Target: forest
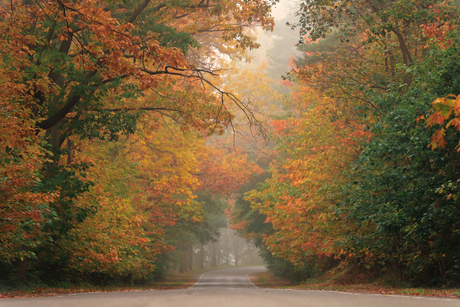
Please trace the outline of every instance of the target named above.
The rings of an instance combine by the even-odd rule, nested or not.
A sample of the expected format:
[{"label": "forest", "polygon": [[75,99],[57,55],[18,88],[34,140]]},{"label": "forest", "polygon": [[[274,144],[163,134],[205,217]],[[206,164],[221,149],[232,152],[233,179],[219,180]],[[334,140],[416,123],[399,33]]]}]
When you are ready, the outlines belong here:
[{"label": "forest", "polygon": [[[237,233],[256,246],[269,270],[299,282],[334,269],[346,268],[390,275],[412,285],[457,286],[460,276],[460,56],[459,2],[455,0],[302,0],[296,3],[294,20],[284,19],[284,27],[297,36],[299,56],[293,56],[288,64],[278,58],[288,48],[280,43],[268,51],[266,61],[255,68],[239,64],[251,61],[250,51],[259,48],[256,28],[271,32],[276,24],[271,12],[279,1],[271,0],[108,0],[0,0],[0,288],[23,284],[142,283],[163,278],[168,269],[188,270],[193,265],[236,264],[247,256],[253,259],[254,249],[229,233]],[[278,67],[286,67],[280,77]]]}]

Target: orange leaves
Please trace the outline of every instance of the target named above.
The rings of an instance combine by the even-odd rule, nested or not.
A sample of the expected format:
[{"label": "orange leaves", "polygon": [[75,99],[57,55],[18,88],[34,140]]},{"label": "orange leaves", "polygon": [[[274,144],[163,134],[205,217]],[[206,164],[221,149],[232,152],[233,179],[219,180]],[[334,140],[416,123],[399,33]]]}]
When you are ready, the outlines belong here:
[{"label": "orange leaves", "polygon": [[202,149],[203,151],[200,156],[200,171],[198,176],[200,183],[200,190],[202,190],[215,195],[229,196],[237,191],[239,187],[245,184],[252,174],[259,173],[262,171],[256,164],[247,160],[247,156],[236,152],[227,153],[223,150],[219,150],[210,146]]},{"label": "orange leaves", "polygon": [[443,128],[441,128],[434,133],[430,141],[430,145],[432,149],[436,149],[437,147],[444,148],[445,148],[446,144],[446,142],[444,138],[445,134],[445,129]]},{"label": "orange leaves", "polygon": [[451,120],[446,124],[446,128],[449,128],[449,126],[453,126],[454,127],[459,131],[460,131],[460,119],[457,117]]},{"label": "orange leaves", "polygon": [[295,264],[303,262],[308,255],[327,256],[340,253],[335,244],[339,239],[339,232],[351,226],[345,221],[338,220],[334,213],[334,206],[341,196],[341,186],[348,180],[343,174],[358,154],[360,150],[360,144],[372,137],[363,124],[359,123],[352,107],[330,98],[316,89],[299,85],[294,88],[295,91],[288,105],[292,111],[291,116],[272,121],[278,140],[278,157],[271,167],[272,178],[267,180],[262,189],[249,192],[246,199],[251,202],[253,209],[259,211],[267,216],[266,222],[272,223],[275,233],[265,237],[265,242],[275,256],[284,258]]},{"label": "orange leaves", "polygon": [[282,135],[285,129],[288,129],[286,128],[290,127],[290,123],[288,121],[284,120],[280,119],[282,120],[272,120],[271,124],[274,128],[276,133],[280,135]]},{"label": "orange leaves", "polygon": [[[255,44],[242,31],[243,27],[260,21],[270,29],[269,5],[263,1],[250,1],[238,5],[230,1],[215,1],[221,9],[214,11],[214,4],[190,0],[183,3],[149,4],[149,14],[133,12],[132,4],[109,4],[87,0],[75,2],[52,0],[43,5],[40,1],[27,6],[19,1],[4,6],[1,28],[6,35],[1,44],[12,41],[5,54],[18,60],[12,63],[33,72],[30,83],[23,91],[31,93],[34,97],[26,102],[36,101],[30,106],[41,118],[35,126],[46,129],[50,128],[72,111],[83,113],[100,111],[99,105],[85,101],[88,95],[104,96],[108,87],[113,95],[128,96],[115,90],[128,84],[134,94],[151,94],[152,89],[163,103],[159,106],[152,106],[156,101],[151,101],[145,108],[176,112],[174,116],[184,118],[190,125],[184,125],[184,129],[196,128],[222,134],[232,118],[221,91],[204,76],[217,80],[217,73],[212,69],[223,61],[215,46],[218,40],[229,34],[227,45],[240,44],[249,47]],[[202,39],[206,49],[215,53],[211,61],[210,55],[195,48],[186,60],[184,52],[199,45]],[[202,38],[208,30],[210,36],[217,35],[208,41]],[[184,23],[195,29],[190,33]],[[169,99],[178,103],[172,104],[165,100]],[[261,5],[266,9],[261,11],[257,4]],[[236,26],[235,19],[242,23]]]},{"label": "orange leaves", "polygon": [[[232,55],[239,55],[258,44],[241,29],[257,22],[269,30],[273,25],[268,2],[255,0],[238,3],[231,1],[210,1],[150,2],[141,15],[135,10],[140,3],[84,0],[80,1],[57,0],[28,2],[14,0],[0,4],[0,138],[0,212],[4,218],[0,222],[1,236],[0,257],[9,261],[24,254],[21,249],[38,246],[45,217],[66,210],[71,214],[82,211],[69,227],[70,238],[59,238],[70,252],[60,251],[72,257],[69,265],[76,271],[120,274],[132,271],[145,273],[144,267],[151,267],[155,256],[170,249],[164,240],[164,229],[181,218],[197,222],[203,220],[203,205],[195,201],[195,193],[203,188],[226,196],[239,188],[257,168],[242,155],[225,155],[217,150],[205,148],[204,135],[224,133],[234,116],[227,105],[228,99],[245,108],[235,97],[219,89],[217,85],[221,81],[214,70],[223,61],[217,45],[225,40],[227,48],[241,48]],[[31,193],[44,175],[55,166],[65,171],[68,165],[90,163],[87,178],[80,169],[75,171],[80,183],[95,182],[87,194],[86,187],[74,193],[72,183],[55,188],[72,195],[65,199],[56,200],[59,194]],[[50,161],[52,154],[44,151],[42,141],[48,138],[56,153],[68,144],[68,151]],[[119,143],[112,143],[96,140],[108,135]],[[269,86],[259,81],[261,91],[267,91]],[[200,44],[206,47],[201,50],[212,51],[212,56],[198,49]],[[56,212],[47,208],[55,200]]]},{"label": "orange leaves", "polygon": [[[432,103],[433,106],[432,111],[434,111],[426,120],[427,127],[432,127],[435,125],[444,125],[441,129],[437,130],[433,135],[430,142],[431,149],[436,149],[437,147],[444,148],[447,144],[445,140],[445,134],[447,129],[452,126],[454,128],[458,131],[460,131],[460,95],[457,96],[453,95],[449,95],[442,98],[438,98],[434,101]],[[460,151],[460,141],[457,147],[457,151]],[[422,116],[416,120],[426,119]],[[444,124],[447,121],[445,125]]]},{"label": "orange leaves", "polygon": [[455,31],[456,25],[451,22],[446,20],[453,18],[457,15],[457,11],[452,12],[449,8],[449,0],[429,7],[430,10],[434,13],[434,17],[432,20],[432,22],[420,25],[420,27],[423,31],[423,37],[430,39],[424,47],[429,48],[433,41],[440,47],[444,49],[451,45],[453,39],[449,39],[449,32]]}]

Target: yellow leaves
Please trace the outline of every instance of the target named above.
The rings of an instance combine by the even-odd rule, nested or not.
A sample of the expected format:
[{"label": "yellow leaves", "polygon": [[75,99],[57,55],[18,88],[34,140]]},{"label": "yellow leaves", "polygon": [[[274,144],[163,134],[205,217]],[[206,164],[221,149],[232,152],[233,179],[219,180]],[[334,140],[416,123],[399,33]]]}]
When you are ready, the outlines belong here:
[{"label": "yellow leaves", "polygon": [[204,145],[203,141],[198,138],[198,135],[191,133],[183,133],[179,131],[178,127],[171,123],[171,125],[162,127],[154,133],[148,133],[140,126],[140,134],[131,136],[130,141],[130,146],[128,150],[131,154],[129,157],[131,161],[137,163],[140,171],[144,173],[144,177],[149,179],[144,183],[148,185],[147,193],[152,197],[156,198],[161,197],[164,202],[172,204],[176,203],[181,204],[187,200],[191,200],[195,197],[193,193],[199,186],[198,180],[194,175],[198,166],[197,156],[199,148]]},{"label": "yellow leaves", "polygon": [[[138,271],[137,275],[142,273],[141,267],[150,266],[150,260],[161,251],[153,249],[151,240],[148,236],[150,214],[156,216],[159,212],[155,209],[145,210],[144,206],[148,201],[141,186],[137,185],[142,182],[136,179],[137,172],[133,164],[130,164],[123,152],[123,144],[98,141],[81,141],[74,146],[84,150],[76,152],[74,159],[82,161],[90,159],[94,162],[88,175],[95,184],[87,194],[79,198],[78,207],[85,207],[98,206],[99,208],[96,214],[90,216],[78,227],[72,230],[72,234],[76,239],[68,242],[68,248],[72,251],[71,266],[80,271],[97,271],[112,274],[128,271]],[[138,247],[142,252],[136,251]]]},{"label": "yellow leaves", "polygon": [[[196,197],[195,192],[202,186],[197,175],[201,172],[199,158],[214,159],[213,154],[204,149],[205,143],[199,134],[190,132],[181,132],[180,127],[173,122],[164,119],[162,125],[154,124],[156,129],[152,129],[151,122],[155,115],[145,115],[139,124],[138,133],[122,139],[115,143],[96,141],[80,141],[77,146],[80,150],[75,158],[80,161],[90,160],[94,163],[89,176],[96,184],[89,194],[79,199],[79,205],[83,207],[94,205],[100,206],[97,214],[86,219],[80,228],[73,230],[77,240],[69,243],[75,255],[71,261],[74,268],[85,271],[97,270],[110,273],[126,270],[132,270],[144,266],[159,253],[169,250],[162,239],[164,227],[174,224],[179,218],[196,223],[203,222],[203,204],[195,201]],[[235,158],[224,163],[226,168],[230,169],[233,161],[242,164],[242,158]],[[239,176],[247,176],[248,169],[244,169]],[[86,246],[81,242],[92,242],[91,246]],[[118,251],[117,255],[113,254],[113,250]]]}]

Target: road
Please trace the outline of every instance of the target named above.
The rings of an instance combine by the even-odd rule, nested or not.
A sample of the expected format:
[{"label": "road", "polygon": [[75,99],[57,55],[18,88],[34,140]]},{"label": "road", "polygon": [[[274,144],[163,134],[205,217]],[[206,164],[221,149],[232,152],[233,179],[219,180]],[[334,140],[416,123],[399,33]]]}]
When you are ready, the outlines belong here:
[{"label": "road", "polygon": [[73,294],[54,297],[19,299],[0,299],[0,307],[110,307],[258,307],[360,307],[456,307],[460,307],[460,299],[422,297],[398,296],[375,294],[358,294],[330,291],[296,290],[262,289],[253,285],[247,275],[266,270],[262,267],[251,267],[249,268],[223,269],[208,272],[199,277],[199,281],[189,289],[175,290],[102,293]]},{"label": "road", "polygon": [[258,267],[249,267],[239,268],[223,269],[211,271],[201,275],[195,285],[190,288],[193,289],[198,289],[211,287],[218,288],[247,288],[252,289],[257,288],[250,280],[248,277],[249,274],[254,274],[268,270],[264,267],[260,266]]}]

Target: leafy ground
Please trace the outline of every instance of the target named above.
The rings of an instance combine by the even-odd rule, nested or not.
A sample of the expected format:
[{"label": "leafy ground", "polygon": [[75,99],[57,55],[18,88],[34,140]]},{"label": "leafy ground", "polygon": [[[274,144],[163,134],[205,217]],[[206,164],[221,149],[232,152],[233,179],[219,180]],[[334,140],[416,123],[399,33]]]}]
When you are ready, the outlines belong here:
[{"label": "leafy ground", "polygon": [[266,272],[258,273],[258,274],[250,276],[252,282],[259,287],[266,288],[290,288],[294,287],[294,284],[290,281],[288,279],[276,276],[271,272]]},{"label": "leafy ground", "polygon": [[275,275],[271,272],[266,272],[260,273],[252,277],[252,281],[260,287],[273,288],[307,289],[316,290],[331,290],[349,292],[380,293],[385,294],[412,295],[417,296],[426,296],[449,297],[460,298],[460,288],[438,289],[404,287],[404,285],[398,283],[390,276],[386,276],[377,278],[362,272],[356,273],[349,270],[342,270],[338,272],[329,272],[319,278],[310,279],[300,284],[296,285],[284,278]]},{"label": "leafy ground", "polygon": [[0,298],[38,297],[45,296],[52,296],[64,294],[75,293],[100,292],[117,292],[128,291],[151,290],[179,289],[188,288],[196,282],[194,276],[198,275],[204,272],[215,269],[220,269],[225,267],[208,267],[204,269],[198,269],[181,274],[177,272],[172,272],[166,276],[166,278],[162,280],[137,286],[94,286],[96,285],[78,286],[50,287],[39,286],[35,287],[29,287],[21,290],[13,291],[5,291],[0,288]]},{"label": "leafy ground", "polygon": [[14,298],[37,297],[54,296],[63,294],[97,292],[118,292],[129,291],[152,290],[181,289],[186,289],[193,285],[197,280],[196,276],[200,276],[202,273],[213,270],[218,269],[241,267],[242,266],[221,266],[217,267],[207,267],[203,269],[196,269],[183,274],[176,272],[169,272],[163,280],[147,283],[145,285],[127,286],[120,286],[116,285],[104,286],[89,285],[85,286],[74,286],[68,285],[60,287],[48,287],[44,286],[26,287],[24,289],[13,291],[6,291],[0,287],[0,298]]}]

